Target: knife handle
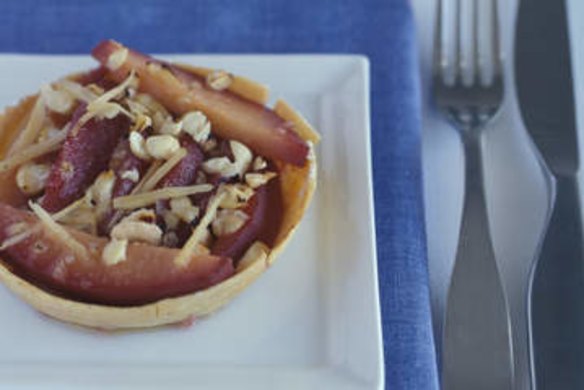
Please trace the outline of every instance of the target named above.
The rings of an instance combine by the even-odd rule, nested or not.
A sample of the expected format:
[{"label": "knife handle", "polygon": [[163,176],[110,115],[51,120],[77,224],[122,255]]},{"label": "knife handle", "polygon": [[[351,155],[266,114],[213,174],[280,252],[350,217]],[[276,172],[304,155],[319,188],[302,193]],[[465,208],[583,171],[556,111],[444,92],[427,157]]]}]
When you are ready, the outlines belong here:
[{"label": "knife handle", "polygon": [[542,243],[538,261],[536,262],[530,287],[529,302],[530,315],[529,322],[530,329],[532,377],[533,387],[537,389],[584,389],[584,262],[582,242],[582,221],[578,183],[574,177],[561,177],[556,180],[556,193],[548,226]]}]

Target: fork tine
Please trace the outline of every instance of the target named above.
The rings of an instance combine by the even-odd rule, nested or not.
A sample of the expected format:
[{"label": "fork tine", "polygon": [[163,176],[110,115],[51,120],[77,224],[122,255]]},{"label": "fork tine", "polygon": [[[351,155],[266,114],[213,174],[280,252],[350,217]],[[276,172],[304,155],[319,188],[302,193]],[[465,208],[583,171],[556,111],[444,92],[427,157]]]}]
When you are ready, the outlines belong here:
[{"label": "fork tine", "polygon": [[462,50],[462,36],[461,9],[461,5],[460,0],[454,0],[454,27],[455,31],[454,48],[454,63],[453,76],[454,84],[462,80],[462,57],[463,59]]},{"label": "fork tine", "polygon": [[436,5],[437,3],[434,37],[433,68],[433,73],[435,78],[444,78],[444,70],[446,65],[444,51],[443,53],[442,30],[443,26],[442,21],[442,14],[443,10],[442,1],[444,0],[437,0]]},{"label": "fork tine", "polygon": [[479,23],[479,0],[473,0],[471,5],[472,7],[472,23],[473,25],[471,34],[472,34],[473,53],[472,55],[473,59],[472,78],[471,77],[472,83],[480,83],[481,68],[482,58],[484,54],[481,49],[480,45],[479,32],[480,28]]},{"label": "fork tine", "polygon": [[502,69],[502,61],[500,48],[499,37],[499,30],[500,26],[499,22],[498,5],[498,0],[492,0],[492,28],[493,32],[492,34],[493,66],[493,79],[501,75]]}]

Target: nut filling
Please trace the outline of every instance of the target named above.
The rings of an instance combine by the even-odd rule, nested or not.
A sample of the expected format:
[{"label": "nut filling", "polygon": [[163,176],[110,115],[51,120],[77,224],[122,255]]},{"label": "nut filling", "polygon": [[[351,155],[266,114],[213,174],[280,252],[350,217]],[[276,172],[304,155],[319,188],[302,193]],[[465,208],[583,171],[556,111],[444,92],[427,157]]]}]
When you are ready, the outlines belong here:
[{"label": "nut filling", "polygon": [[[182,247],[194,230],[206,238],[199,243],[211,250],[216,242],[241,229],[253,215],[250,203],[257,190],[279,175],[275,165],[267,157],[254,153],[245,143],[213,134],[213,122],[202,110],[192,110],[176,117],[170,113],[174,110],[146,91],[140,91],[140,78],[133,71],[117,85],[104,89],[94,84],[85,85],[77,80],[68,79],[41,88],[42,103],[46,114],[29,149],[43,143],[49,131],[68,132],[61,151],[51,160],[49,152],[29,159],[16,166],[16,184],[23,195],[59,216],[58,222],[64,226],[89,232],[99,232],[111,241],[102,249],[102,259],[109,267],[124,262],[129,243],[144,243],[157,246]],[[55,210],[49,204],[45,188],[55,187],[55,169],[65,183],[80,181],[75,189],[78,198]],[[82,153],[95,153],[101,168],[80,180],[85,155],[63,156],[65,150],[85,147],[90,147]],[[232,84],[233,76],[225,71],[212,71],[207,76],[205,82],[213,91],[224,91]],[[109,55],[105,66],[111,72],[121,69],[131,53],[125,48],[120,48]],[[207,208],[209,198],[221,186],[222,197],[212,220],[203,227],[198,225]],[[108,137],[115,149],[93,150],[93,135],[88,132],[109,132]],[[71,116],[69,121],[61,130],[50,120],[52,112]],[[152,72],[161,72],[165,69],[156,64],[148,69]],[[115,122],[116,129],[102,126],[107,121]],[[26,236],[21,231],[14,241]],[[126,148],[115,145],[125,142]]]}]

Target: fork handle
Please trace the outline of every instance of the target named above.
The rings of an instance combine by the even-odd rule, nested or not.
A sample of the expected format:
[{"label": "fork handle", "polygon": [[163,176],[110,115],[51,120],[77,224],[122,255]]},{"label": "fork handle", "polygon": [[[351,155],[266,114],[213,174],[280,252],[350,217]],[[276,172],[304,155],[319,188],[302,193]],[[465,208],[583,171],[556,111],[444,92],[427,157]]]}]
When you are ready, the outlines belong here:
[{"label": "fork handle", "polygon": [[491,389],[504,390],[513,388],[514,380],[514,372],[510,317],[504,290],[496,262],[491,238],[484,187],[481,142],[481,132],[464,130],[462,134],[465,156],[465,187],[463,208],[458,247],[448,294],[443,339],[443,369],[442,382],[444,390]]},{"label": "fork handle", "polygon": [[582,245],[582,223],[579,186],[575,177],[565,177],[556,179],[556,194],[548,226],[534,271],[530,294],[530,333],[532,345],[531,355],[534,389],[584,389],[584,255]]}]

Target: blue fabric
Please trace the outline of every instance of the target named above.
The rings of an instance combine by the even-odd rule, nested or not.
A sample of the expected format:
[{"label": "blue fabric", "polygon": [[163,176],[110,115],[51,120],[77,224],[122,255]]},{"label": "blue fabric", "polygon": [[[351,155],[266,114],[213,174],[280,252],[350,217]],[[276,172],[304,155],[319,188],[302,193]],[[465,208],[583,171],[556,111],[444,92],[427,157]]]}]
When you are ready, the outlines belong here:
[{"label": "blue fabric", "polygon": [[211,53],[215,52],[254,53],[312,52],[317,53],[355,53],[368,55],[372,64],[372,132],[376,219],[386,370],[386,386],[392,389],[437,389],[436,365],[431,326],[421,188],[420,123],[420,96],[413,19],[407,0],[297,0],[275,1],[266,0],[144,1],[81,1],[3,0],[0,4],[0,51],[36,53],[86,53],[102,38],[113,38],[145,52],[164,52]]}]

